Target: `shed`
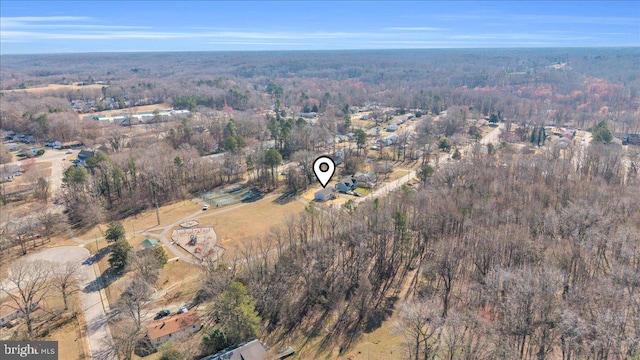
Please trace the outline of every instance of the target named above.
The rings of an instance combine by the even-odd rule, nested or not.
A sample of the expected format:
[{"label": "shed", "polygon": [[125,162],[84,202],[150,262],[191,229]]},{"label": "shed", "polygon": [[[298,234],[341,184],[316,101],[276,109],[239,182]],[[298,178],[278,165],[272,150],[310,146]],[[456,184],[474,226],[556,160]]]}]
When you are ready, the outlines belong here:
[{"label": "shed", "polygon": [[142,240],[141,246],[145,249],[153,247],[159,245],[159,243],[158,241],[153,239],[148,238],[143,241]]}]

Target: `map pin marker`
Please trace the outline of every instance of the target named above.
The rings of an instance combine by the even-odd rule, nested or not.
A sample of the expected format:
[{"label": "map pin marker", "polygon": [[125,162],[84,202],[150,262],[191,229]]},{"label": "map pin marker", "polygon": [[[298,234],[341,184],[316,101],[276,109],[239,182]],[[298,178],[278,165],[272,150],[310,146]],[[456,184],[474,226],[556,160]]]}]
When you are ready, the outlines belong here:
[{"label": "map pin marker", "polygon": [[335,164],[333,160],[329,157],[325,156],[319,156],[314,162],[313,167],[314,173],[320,183],[324,188],[328,184],[332,177],[335,171]]}]

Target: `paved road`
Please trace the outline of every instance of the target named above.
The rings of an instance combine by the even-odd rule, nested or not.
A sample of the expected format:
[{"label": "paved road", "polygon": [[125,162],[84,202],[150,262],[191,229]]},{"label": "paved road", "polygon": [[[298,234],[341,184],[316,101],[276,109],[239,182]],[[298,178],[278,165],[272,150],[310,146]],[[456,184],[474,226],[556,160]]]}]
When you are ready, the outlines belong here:
[{"label": "paved road", "polygon": [[[95,265],[80,265],[80,274],[78,279],[80,288],[80,297],[87,327],[87,331],[92,359],[106,360],[117,358],[112,354],[113,342],[112,337],[106,320],[105,309],[102,302],[106,301],[106,297],[102,300],[100,291],[94,290],[85,290],[94,288],[98,282],[94,268]],[[85,248],[74,246],[62,246],[47,249],[28,255],[23,259],[30,260],[45,260],[60,263],[81,263],[89,257],[89,251]]]}]

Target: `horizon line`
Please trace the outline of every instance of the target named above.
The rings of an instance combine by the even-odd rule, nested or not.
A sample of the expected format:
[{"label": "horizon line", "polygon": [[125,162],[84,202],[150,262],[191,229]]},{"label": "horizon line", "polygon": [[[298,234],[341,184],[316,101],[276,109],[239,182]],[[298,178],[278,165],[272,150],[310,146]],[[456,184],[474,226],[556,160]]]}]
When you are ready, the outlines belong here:
[{"label": "horizon line", "polygon": [[287,52],[345,52],[368,51],[405,51],[428,50],[507,50],[530,49],[640,49],[640,45],[635,46],[627,45],[615,45],[595,46],[573,45],[557,46],[550,45],[546,46],[498,46],[494,47],[490,46],[480,47],[430,47],[408,48],[365,48],[343,49],[272,49],[268,50],[264,49],[226,50],[123,50],[101,51],[72,51],[32,53],[27,52],[23,53],[4,53],[0,52],[0,56],[30,56],[53,55],[74,55],[97,54],[104,54],[167,53],[231,53],[264,52],[282,53]]}]

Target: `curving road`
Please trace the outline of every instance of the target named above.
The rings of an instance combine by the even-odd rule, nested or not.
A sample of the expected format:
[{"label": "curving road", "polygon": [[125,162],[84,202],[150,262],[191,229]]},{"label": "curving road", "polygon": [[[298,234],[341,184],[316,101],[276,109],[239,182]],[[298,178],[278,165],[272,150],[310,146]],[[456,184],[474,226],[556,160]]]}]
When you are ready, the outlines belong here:
[{"label": "curving road", "polygon": [[[94,265],[82,264],[78,278],[82,308],[87,326],[87,335],[89,342],[91,359],[105,360],[116,359],[112,352],[113,346],[113,340],[107,323],[107,319],[105,313],[105,307],[109,304],[103,304],[103,301],[100,290],[94,290],[100,281],[97,277]],[[79,264],[89,257],[89,251],[83,247],[75,246],[62,246],[46,249],[29,255],[24,258],[28,261],[33,260],[45,260],[58,263],[75,263]],[[106,296],[104,300],[106,303]]]}]

